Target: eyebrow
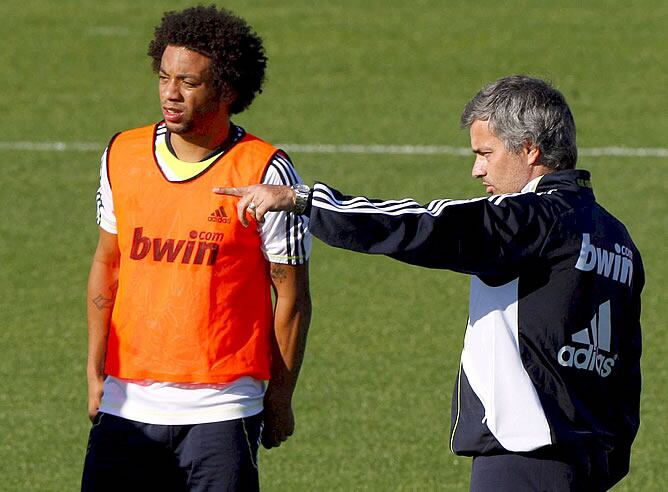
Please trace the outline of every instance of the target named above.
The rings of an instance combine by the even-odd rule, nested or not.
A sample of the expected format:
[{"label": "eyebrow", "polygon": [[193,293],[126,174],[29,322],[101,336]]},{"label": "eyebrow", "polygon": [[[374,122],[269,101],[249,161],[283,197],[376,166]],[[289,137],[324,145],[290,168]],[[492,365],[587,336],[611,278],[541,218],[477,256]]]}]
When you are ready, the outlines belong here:
[{"label": "eyebrow", "polygon": [[[192,78],[198,80],[200,80],[200,76],[196,74],[188,73],[178,73],[174,76],[180,79],[188,78]],[[161,67],[159,70],[159,74],[169,75],[169,73],[163,69]]]}]

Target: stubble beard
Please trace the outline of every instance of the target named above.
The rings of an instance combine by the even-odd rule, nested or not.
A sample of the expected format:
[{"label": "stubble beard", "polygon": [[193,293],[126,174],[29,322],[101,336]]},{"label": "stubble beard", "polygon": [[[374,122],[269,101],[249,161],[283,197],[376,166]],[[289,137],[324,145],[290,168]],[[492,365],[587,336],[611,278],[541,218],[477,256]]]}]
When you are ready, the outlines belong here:
[{"label": "stubble beard", "polygon": [[193,124],[191,120],[178,123],[165,122],[168,129],[170,133],[178,135],[182,135],[191,132],[192,128],[193,128]]}]

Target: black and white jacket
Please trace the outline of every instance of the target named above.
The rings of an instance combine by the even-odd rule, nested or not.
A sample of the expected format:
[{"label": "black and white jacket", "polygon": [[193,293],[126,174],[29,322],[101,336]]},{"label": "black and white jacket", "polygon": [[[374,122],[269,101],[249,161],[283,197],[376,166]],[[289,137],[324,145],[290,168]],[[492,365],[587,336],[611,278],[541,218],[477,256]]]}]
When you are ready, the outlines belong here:
[{"label": "black and white jacket", "polygon": [[645,280],[640,254],[623,224],[595,202],[588,171],[570,170],[551,173],[531,182],[521,193],[462,200],[435,200],[423,206],[410,199],[385,201],[344,195],[320,182],[314,186],[309,213],[311,233],[330,245],[364,253],[387,255],[403,262],[431,268],[448,269],[472,275],[468,324],[453,398],[451,448],[456,454],[473,456],[509,452],[528,452],[540,449],[591,449],[602,455],[609,485],[627,474],[631,444],[639,426],[641,336],[640,331],[640,294]]}]

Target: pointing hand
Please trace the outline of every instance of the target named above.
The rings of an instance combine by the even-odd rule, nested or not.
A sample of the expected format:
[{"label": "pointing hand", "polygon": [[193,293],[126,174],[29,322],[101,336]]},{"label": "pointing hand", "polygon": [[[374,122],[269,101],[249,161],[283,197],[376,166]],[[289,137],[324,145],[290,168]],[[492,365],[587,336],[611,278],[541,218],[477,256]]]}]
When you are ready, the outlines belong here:
[{"label": "pointing hand", "polygon": [[294,210],[296,199],[296,195],[294,191],[291,187],[282,185],[252,185],[241,187],[215,187],[212,191],[217,194],[241,197],[237,206],[237,212],[240,222],[246,227],[248,223],[246,212],[258,222],[263,222],[266,212],[273,211],[285,211],[290,212]]}]

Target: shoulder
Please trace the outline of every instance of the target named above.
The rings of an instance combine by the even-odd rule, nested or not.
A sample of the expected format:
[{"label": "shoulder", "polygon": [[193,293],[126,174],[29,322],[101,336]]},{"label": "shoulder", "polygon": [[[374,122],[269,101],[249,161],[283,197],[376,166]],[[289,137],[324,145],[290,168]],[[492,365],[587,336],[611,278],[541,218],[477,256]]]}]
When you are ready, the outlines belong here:
[{"label": "shoulder", "polygon": [[249,133],[239,127],[238,128],[244,132],[243,136],[237,145],[241,145],[248,148],[252,148],[272,154],[276,153],[279,149],[275,146],[251,133]]},{"label": "shoulder", "polygon": [[568,211],[573,209],[573,198],[557,189],[551,189],[546,191],[532,192],[511,193],[491,196],[486,198],[487,207],[496,208],[500,211],[506,210],[524,214],[539,214],[544,217],[552,215],[560,215]]},{"label": "shoulder", "polygon": [[271,160],[269,162],[262,180],[263,184],[292,185],[298,183],[302,183],[302,179],[297,172],[289,156],[282,150],[277,150],[272,156]]},{"label": "shoulder", "polygon": [[149,125],[144,126],[121,131],[112,136],[107,147],[111,148],[113,144],[114,146],[119,144],[119,142],[130,142],[140,140],[144,140],[148,137],[152,140],[155,134],[161,127],[164,128],[164,125],[154,123]]},{"label": "shoulder", "polygon": [[276,154],[280,152],[278,148],[262,139],[250,133],[245,132],[242,128],[237,127],[237,131],[242,132],[240,137],[233,145],[228,154],[249,164],[251,163],[255,169],[259,166],[261,175],[266,174],[269,165]]}]

